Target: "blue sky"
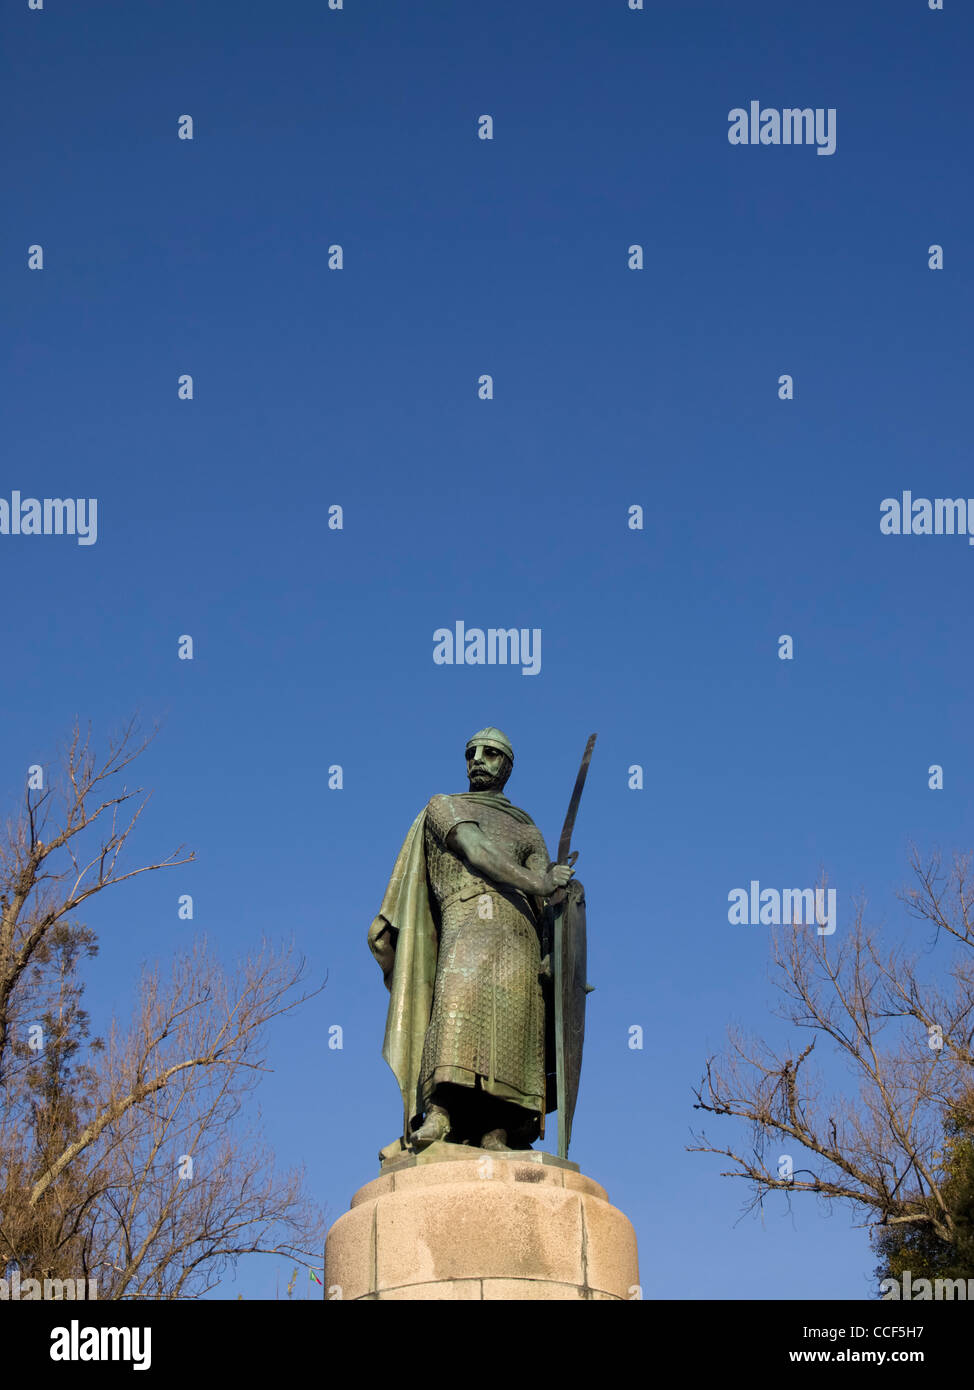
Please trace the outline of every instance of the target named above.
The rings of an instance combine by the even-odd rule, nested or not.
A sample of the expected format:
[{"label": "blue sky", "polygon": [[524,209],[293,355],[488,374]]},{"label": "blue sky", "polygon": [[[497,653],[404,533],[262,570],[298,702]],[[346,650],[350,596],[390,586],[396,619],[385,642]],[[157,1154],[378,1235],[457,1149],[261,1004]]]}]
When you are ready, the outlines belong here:
[{"label": "blue sky", "polygon": [[[398,1091],[380,1053],[387,995],[364,940],[405,831],[430,794],[462,788],[464,740],[488,722],[508,732],[518,756],[508,793],[536,819],[553,851],[587,734],[600,736],[575,836],[590,906],[589,1029],[572,1156],[636,1225],[646,1297],[864,1297],[874,1259],[848,1214],[797,1201],[739,1221],[743,1194],[712,1157],[689,1153],[693,1087],[731,1022],[776,1038],[766,929],[729,926],[726,895],[746,883],[813,885],[824,867],[846,918],[858,890],[894,938],[909,841],[950,850],[971,845],[971,597],[974,551],[962,537],[881,536],[879,503],[889,496],[974,497],[970,455],[971,14],[956,0],[783,6],[767,3],[492,3],[193,3],[188,0],[47,4],[40,13],[8,0],[2,15],[7,120],[1,262],[7,321],[1,495],[97,497],[98,539],[0,535],[3,797],[12,809],[25,766],[51,757],[77,715],[103,735],[135,709],[166,722],[141,771],[156,793],[139,835],[142,859],[186,840],[199,862],[97,898],[88,919],[102,939],[87,998],[102,1028],[140,970],[204,931],[227,961],[261,937],[293,935],[327,990],[275,1034],[260,1103],[280,1163],[305,1162],[311,1190],[335,1220],[398,1128]],[[749,104],[836,108],[837,151],[728,144],[728,111]],[[433,630],[455,624],[542,629],[542,670],[433,665]],[[252,1261],[223,1292],[270,1297],[289,1270]],[[195,922],[176,919],[180,892],[194,894]],[[195,660],[177,660],[179,635],[194,636]],[[944,790],[927,788],[929,764],[944,765]],[[176,398],[180,374],[193,374],[194,400]],[[777,659],[782,633],[794,636],[795,660]],[[26,269],[32,244],[44,245],[44,270]],[[494,116],[494,140],[477,139],[481,114]],[[927,269],[932,243],[944,246],[944,270]],[[631,244],[644,246],[644,270],[627,268]],[[193,115],[194,140],[176,138],[181,115]],[[645,1029],[643,1051],[626,1046],[631,1024]],[[326,1047],[331,1024],[344,1028],[343,1051]],[[633,763],[646,769],[643,791],[627,787]],[[328,791],[327,767],[338,763],[345,787]],[[783,373],[794,376],[794,400],[777,398]],[[645,508],[644,530],[628,529],[631,505]]]}]

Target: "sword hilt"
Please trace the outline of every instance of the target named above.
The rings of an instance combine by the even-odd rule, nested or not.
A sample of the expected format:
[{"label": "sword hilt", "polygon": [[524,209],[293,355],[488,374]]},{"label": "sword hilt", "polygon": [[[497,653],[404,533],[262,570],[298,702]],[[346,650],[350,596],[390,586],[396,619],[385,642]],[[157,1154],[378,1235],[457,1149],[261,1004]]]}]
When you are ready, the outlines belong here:
[{"label": "sword hilt", "polygon": [[[567,885],[555,889],[548,899],[549,906],[557,907],[562,904],[566,896]],[[579,855],[578,850],[574,850],[569,853],[564,861],[558,860],[559,863],[563,862],[570,867],[574,867]]]}]

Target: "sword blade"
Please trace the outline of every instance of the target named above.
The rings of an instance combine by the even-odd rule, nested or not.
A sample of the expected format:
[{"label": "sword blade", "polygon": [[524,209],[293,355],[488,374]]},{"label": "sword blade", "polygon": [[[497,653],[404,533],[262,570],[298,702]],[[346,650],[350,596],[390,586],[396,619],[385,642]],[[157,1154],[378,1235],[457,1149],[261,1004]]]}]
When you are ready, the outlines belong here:
[{"label": "sword blade", "polygon": [[559,842],[556,863],[566,863],[571,845],[571,840],[578,809],[597,735],[593,733],[588,739],[571,798]]}]

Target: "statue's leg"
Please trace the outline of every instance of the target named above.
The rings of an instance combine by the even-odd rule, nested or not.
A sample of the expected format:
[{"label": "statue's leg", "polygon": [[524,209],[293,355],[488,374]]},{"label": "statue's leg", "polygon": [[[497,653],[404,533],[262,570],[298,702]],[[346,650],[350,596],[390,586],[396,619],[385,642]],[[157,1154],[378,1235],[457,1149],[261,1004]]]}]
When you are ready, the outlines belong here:
[{"label": "statue's leg", "polygon": [[436,1142],[447,1139],[451,1135],[452,1122],[449,1110],[442,1102],[446,1097],[442,1095],[444,1087],[437,1087],[428,1103],[422,1125],[417,1129],[413,1130],[410,1136],[410,1147],[416,1151],[421,1150]]},{"label": "statue's leg", "polygon": [[509,1151],[511,1146],[507,1142],[507,1131],[502,1128],[495,1128],[482,1136],[479,1147],[489,1151]]},{"label": "statue's leg", "polygon": [[485,1126],[480,1142],[481,1147],[490,1150],[530,1148],[531,1142],[539,1136],[539,1116],[507,1101],[493,1100],[492,1106],[485,1113]]},{"label": "statue's leg", "polygon": [[477,1143],[483,1130],[482,1117],[477,1101],[490,1098],[475,1093],[472,1088],[453,1083],[441,1082],[435,1086],[430,1094],[422,1125],[412,1132],[410,1139],[411,1147],[421,1149],[435,1142],[448,1139],[456,1143]]},{"label": "statue's leg", "polygon": [[451,1140],[458,1143],[478,1143],[480,1132],[478,1125],[478,1096],[474,1088],[453,1083],[449,1083],[438,1088],[445,1094],[452,1121],[452,1129]]}]

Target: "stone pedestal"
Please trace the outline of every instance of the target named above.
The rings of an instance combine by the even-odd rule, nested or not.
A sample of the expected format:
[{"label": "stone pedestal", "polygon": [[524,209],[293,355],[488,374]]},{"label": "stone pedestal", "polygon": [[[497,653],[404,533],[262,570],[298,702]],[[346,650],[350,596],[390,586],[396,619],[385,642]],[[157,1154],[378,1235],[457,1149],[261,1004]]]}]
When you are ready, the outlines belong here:
[{"label": "stone pedestal", "polygon": [[539,1151],[493,1152],[440,1142],[417,1155],[405,1155],[383,1164],[380,1176],[357,1191],[348,1210],[329,1230],[325,1256],[325,1298],[332,1300],[630,1300],[639,1298],[636,1238],[628,1218],[608,1202],[606,1191],[571,1163]]}]

